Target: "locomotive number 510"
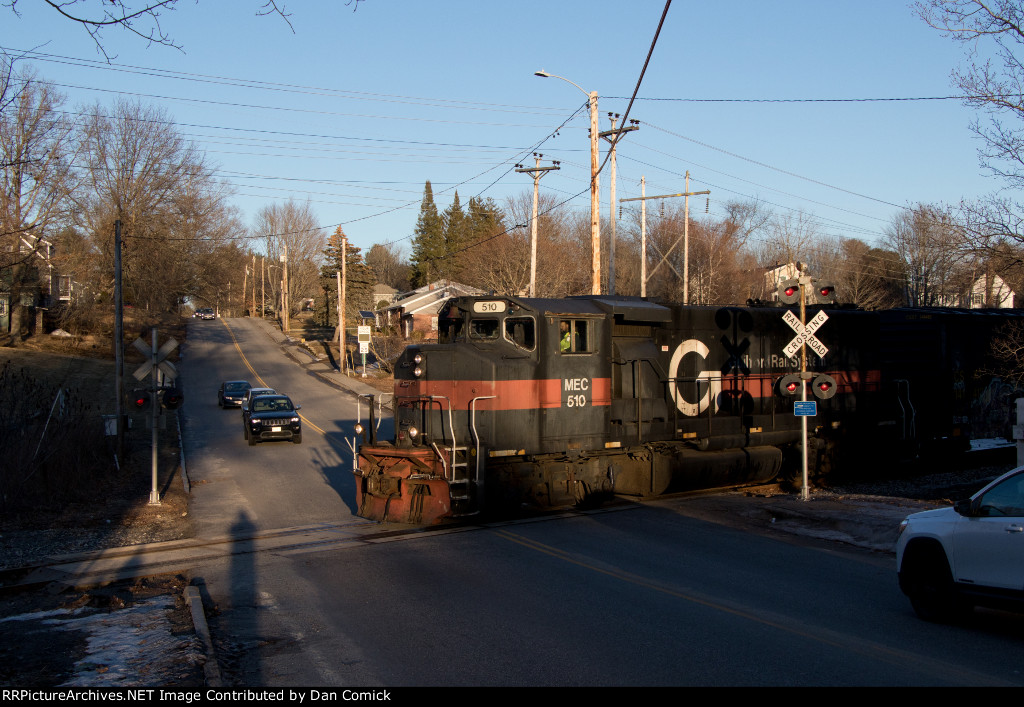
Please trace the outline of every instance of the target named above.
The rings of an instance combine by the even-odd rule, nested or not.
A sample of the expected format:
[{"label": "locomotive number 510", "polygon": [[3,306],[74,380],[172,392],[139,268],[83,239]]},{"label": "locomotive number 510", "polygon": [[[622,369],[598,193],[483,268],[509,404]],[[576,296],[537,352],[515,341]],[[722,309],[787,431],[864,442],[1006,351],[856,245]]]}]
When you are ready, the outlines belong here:
[{"label": "locomotive number 510", "polygon": [[573,408],[586,407],[589,403],[588,398],[591,388],[590,379],[586,378],[576,378],[574,379],[564,379],[563,386],[564,398],[563,402],[566,407]]}]

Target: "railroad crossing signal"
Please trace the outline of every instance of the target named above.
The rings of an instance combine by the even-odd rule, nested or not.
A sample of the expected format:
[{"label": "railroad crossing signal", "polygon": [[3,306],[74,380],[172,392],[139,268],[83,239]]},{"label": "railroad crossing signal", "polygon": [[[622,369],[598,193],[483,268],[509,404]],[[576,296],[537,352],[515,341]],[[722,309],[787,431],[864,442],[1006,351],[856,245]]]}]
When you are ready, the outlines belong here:
[{"label": "railroad crossing signal", "polygon": [[172,362],[166,360],[167,356],[177,348],[179,344],[173,337],[167,340],[158,351],[153,352],[150,346],[139,337],[133,342],[133,346],[149,359],[139,367],[133,374],[136,379],[140,381],[158,370],[162,372],[166,378],[173,380],[177,377],[176,368]]},{"label": "railroad crossing signal", "polygon": [[820,311],[805,325],[788,309],[782,319],[795,331],[796,335],[783,350],[787,358],[793,358],[804,344],[823,359],[829,350],[824,344],[812,335],[829,319],[824,310]]}]

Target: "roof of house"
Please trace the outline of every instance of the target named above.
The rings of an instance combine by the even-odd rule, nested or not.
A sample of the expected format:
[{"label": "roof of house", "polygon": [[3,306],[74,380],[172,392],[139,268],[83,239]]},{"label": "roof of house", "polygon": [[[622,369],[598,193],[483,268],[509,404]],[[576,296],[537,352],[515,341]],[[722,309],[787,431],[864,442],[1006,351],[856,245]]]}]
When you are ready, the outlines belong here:
[{"label": "roof of house", "polygon": [[441,307],[450,298],[460,296],[477,296],[485,294],[482,290],[458,283],[445,280],[440,280],[421,287],[411,292],[402,294],[395,303],[384,309],[401,311],[405,315],[426,313],[439,311]]}]

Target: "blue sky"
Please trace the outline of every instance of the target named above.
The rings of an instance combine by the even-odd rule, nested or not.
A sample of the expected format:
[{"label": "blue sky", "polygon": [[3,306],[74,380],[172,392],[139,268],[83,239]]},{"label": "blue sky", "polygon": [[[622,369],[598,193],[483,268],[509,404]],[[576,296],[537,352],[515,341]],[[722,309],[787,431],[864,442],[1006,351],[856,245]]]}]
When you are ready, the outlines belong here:
[{"label": "blue sky", "polygon": [[[565,0],[490,2],[459,0],[364,0],[356,10],[340,1],[285,2],[295,33],[280,18],[255,16],[263,0],[182,2],[160,21],[184,51],[150,45],[122,31],[105,31],[104,46],[116,59],[108,65],[85,31],[36,2],[20,0],[20,18],[0,9],[0,43],[8,53],[34,50],[40,75],[60,85],[72,108],[97,102],[109,105],[120,95],[162,107],[237,192],[233,200],[248,225],[266,203],[306,199],[328,233],[339,223],[357,246],[396,242],[408,252],[425,182],[431,180],[438,208],[447,208],[456,189],[463,204],[473,195],[498,201],[532,191],[532,179],[513,170],[536,150],[562,167],[541,180],[541,189],[588,213],[589,123],[582,92],[565,81],[533,76],[541,68],[600,94],[600,130],[610,129],[607,112],[625,113],[661,17],[664,1]],[[970,124],[973,113],[956,101],[822,101],[814,99],[898,99],[954,95],[949,72],[963,61],[962,49],[916,18],[908,4],[891,0],[698,3],[674,0],[629,117],[642,123],[619,144],[617,198],[639,197],[642,175],[649,195],[682,192],[687,170],[692,191],[711,190],[709,213],[720,217],[725,201],[755,199],[778,212],[801,210],[814,217],[822,233],[876,242],[900,208],[919,203],[954,203],[990,192],[999,185],[981,174]],[[608,216],[609,175],[601,176],[602,215]]]}]

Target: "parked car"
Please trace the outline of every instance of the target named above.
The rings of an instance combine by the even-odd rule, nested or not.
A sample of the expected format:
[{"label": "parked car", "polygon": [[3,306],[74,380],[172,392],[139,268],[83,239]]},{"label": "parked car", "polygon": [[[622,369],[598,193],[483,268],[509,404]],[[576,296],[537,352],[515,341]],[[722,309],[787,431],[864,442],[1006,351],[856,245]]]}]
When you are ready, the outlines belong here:
[{"label": "parked car", "polygon": [[255,397],[261,395],[273,395],[277,393],[275,389],[267,387],[252,387],[246,391],[240,404],[246,439],[248,438],[248,416],[247,414],[250,400]]},{"label": "parked car", "polygon": [[249,402],[248,416],[244,422],[244,434],[250,446],[262,441],[275,440],[289,440],[297,444],[301,443],[302,436],[301,421],[298,411],[301,407],[296,405],[284,394],[254,396]]},{"label": "parked car", "polygon": [[897,546],[897,569],[900,588],[909,598],[916,613],[924,620],[944,622],[958,618],[977,605],[1024,611],[1024,465],[1007,472],[972,496],[949,507],[912,514],[902,521]]},{"label": "parked car", "polygon": [[249,382],[244,380],[222,381],[218,390],[218,405],[223,408],[232,407],[240,407],[251,386]]}]

